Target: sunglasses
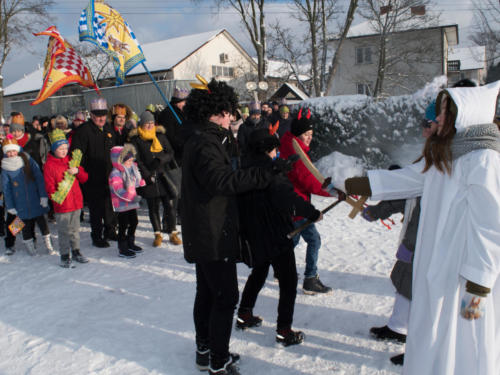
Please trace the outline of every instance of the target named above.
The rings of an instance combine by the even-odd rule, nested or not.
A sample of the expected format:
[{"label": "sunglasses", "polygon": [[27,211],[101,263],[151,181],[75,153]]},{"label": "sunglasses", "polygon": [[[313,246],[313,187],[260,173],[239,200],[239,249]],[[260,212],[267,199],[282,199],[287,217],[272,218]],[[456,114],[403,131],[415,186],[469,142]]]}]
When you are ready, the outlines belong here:
[{"label": "sunglasses", "polygon": [[422,127],[425,128],[430,129],[432,127],[432,123],[433,121],[425,119],[424,119],[421,124]]}]

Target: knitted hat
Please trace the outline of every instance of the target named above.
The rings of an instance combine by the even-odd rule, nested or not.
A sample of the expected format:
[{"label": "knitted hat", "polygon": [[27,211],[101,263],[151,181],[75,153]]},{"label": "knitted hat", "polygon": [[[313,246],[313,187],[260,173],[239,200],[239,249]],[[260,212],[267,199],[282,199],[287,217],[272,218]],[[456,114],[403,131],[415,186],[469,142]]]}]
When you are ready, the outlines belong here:
[{"label": "knitted hat", "polygon": [[149,111],[144,111],[141,115],[140,117],[139,126],[143,126],[145,124],[149,122],[153,122],[154,124],[155,120],[154,115]]},{"label": "knitted hat", "polygon": [[49,137],[51,144],[51,151],[54,153],[57,149],[59,147],[64,144],[69,144],[66,138],[66,136],[62,129],[56,128],[50,134],[49,132]]},{"label": "knitted hat", "polygon": [[427,106],[425,114],[425,119],[431,121],[436,122],[436,116],[437,118],[436,111],[436,101],[434,100]]},{"label": "knitted hat", "polygon": [[279,107],[279,112],[282,113],[289,113],[290,111],[288,107],[289,106],[283,105]]},{"label": "knitted hat", "polygon": [[246,105],[245,107],[241,108],[241,112],[242,116],[244,114],[249,115],[249,109]]},{"label": "knitted hat", "polygon": [[250,134],[249,139],[249,144],[248,142],[249,149],[259,153],[269,152],[276,148],[280,146],[280,142],[277,136],[273,134],[273,135],[270,134],[270,130],[266,128],[260,128],[255,130]]},{"label": "knitted hat", "polygon": [[260,102],[251,101],[249,105],[249,109],[250,115],[256,114],[260,114],[261,112],[261,107]]},{"label": "knitted hat", "polygon": [[10,132],[15,132],[13,131],[19,130],[23,132],[25,132],[25,128],[24,124],[16,123],[14,122],[10,124]]},{"label": "knitted hat", "polygon": [[297,137],[306,132],[313,129],[312,120],[311,122],[310,116],[311,118],[311,113],[309,109],[308,109],[306,113],[303,108],[301,108],[297,117],[292,120],[291,129],[292,134],[296,136]]},{"label": "knitted hat", "polygon": [[189,91],[185,89],[181,89],[176,87],[170,101],[173,104],[175,104],[186,100],[189,94]]},{"label": "knitted hat", "polygon": [[100,97],[92,100],[90,104],[90,111],[96,116],[103,116],[107,114],[108,113],[107,102],[105,98]]},{"label": "knitted hat", "polygon": [[8,134],[2,143],[2,150],[5,155],[8,151],[14,150],[20,152],[21,148],[18,144],[16,139],[11,135],[13,134]]}]

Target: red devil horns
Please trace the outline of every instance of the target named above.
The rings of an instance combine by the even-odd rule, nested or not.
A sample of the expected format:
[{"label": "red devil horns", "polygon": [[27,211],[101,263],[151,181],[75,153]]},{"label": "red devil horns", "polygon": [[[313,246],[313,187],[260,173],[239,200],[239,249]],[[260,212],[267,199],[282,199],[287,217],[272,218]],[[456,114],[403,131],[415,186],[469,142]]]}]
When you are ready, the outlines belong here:
[{"label": "red devil horns", "polygon": [[[299,111],[297,119],[300,120],[302,117],[302,109],[303,109],[302,107]],[[309,120],[311,117],[311,112],[309,108],[306,116],[306,118]]]},{"label": "red devil horns", "polygon": [[279,120],[275,123],[274,127],[271,123],[269,126],[269,133],[270,135],[274,135],[277,131],[279,127]]}]

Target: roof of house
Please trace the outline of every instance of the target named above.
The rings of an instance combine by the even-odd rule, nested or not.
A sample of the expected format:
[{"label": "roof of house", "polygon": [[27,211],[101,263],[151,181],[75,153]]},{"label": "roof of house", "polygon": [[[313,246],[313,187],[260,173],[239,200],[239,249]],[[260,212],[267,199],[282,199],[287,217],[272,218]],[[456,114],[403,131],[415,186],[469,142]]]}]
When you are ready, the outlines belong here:
[{"label": "roof of house", "polygon": [[[141,45],[146,61],[147,68],[152,72],[169,70],[173,68],[209,42],[221,34],[224,33],[249,60],[253,61],[247,53],[231,35],[224,29],[195,34],[159,41],[143,44]],[[40,68],[30,74],[6,87],[4,94],[6,96],[28,92],[38,91],[42,87],[43,72],[43,68]],[[145,73],[144,67],[140,64],[132,69],[128,74],[140,74]]]},{"label": "roof of house", "polygon": [[[420,30],[441,28],[445,29],[450,44],[453,45],[458,43],[458,25],[454,24],[439,24],[438,21],[431,21],[429,22],[421,22],[416,25],[415,23],[407,24],[403,24],[394,32],[404,32],[416,30]],[[378,35],[380,34],[375,24],[369,21],[366,21],[350,27],[347,38],[352,38],[372,36]],[[338,39],[340,35],[335,35],[330,38],[333,40]]]},{"label": "roof of house", "polygon": [[469,47],[464,47],[460,48],[454,47],[450,47],[448,53],[448,61],[453,61],[460,60],[460,70],[486,69],[486,46],[471,46]]}]

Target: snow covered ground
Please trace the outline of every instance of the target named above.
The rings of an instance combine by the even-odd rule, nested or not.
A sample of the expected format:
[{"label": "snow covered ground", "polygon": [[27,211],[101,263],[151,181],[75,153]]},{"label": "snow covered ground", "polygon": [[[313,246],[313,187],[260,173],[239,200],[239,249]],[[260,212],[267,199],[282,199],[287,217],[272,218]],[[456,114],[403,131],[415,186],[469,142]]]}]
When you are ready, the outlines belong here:
[{"label": "snow covered ground", "polygon": [[[134,259],[126,260],[117,256],[116,242],[108,250],[91,247],[88,222],[83,223],[81,236],[83,253],[90,258],[90,263],[69,270],[58,267],[58,256],[42,255],[30,258],[19,239],[16,245],[18,251],[12,256],[0,255],[0,375],[34,374],[52,375],[73,374],[166,374],[179,375],[199,373],[194,364],[195,349],[192,310],[195,288],[194,266],[184,262],[182,247],[165,243],[159,248],[152,248],[152,233],[146,210],[141,210],[137,241],[146,250]],[[347,217],[349,206],[344,202],[328,213],[318,227],[322,237],[319,264],[320,280],[334,288],[333,294],[324,296],[307,296],[302,293],[300,279],[293,328],[305,331],[306,339],[302,345],[284,348],[274,342],[278,287],[271,274],[257,301],[255,312],[265,319],[262,327],[242,332],[233,330],[231,350],[241,354],[240,370],[242,374],[288,375],[293,374],[401,374],[401,367],[392,366],[388,358],[404,350],[402,345],[376,341],[369,336],[369,328],[386,324],[393,302],[393,288],[389,279],[400,229],[400,217],[394,217],[395,224],[390,231],[379,222],[369,223],[358,217],[352,220]],[[304,271],[305,245],[302,240],[295,251],[300,275]],[[238,268],[240,292],[250,270],[242,263]],[[332,199],[318,198],[313,201],[319,208],[326,207]],[[55,225],[50,228],[56,234]]]}]

